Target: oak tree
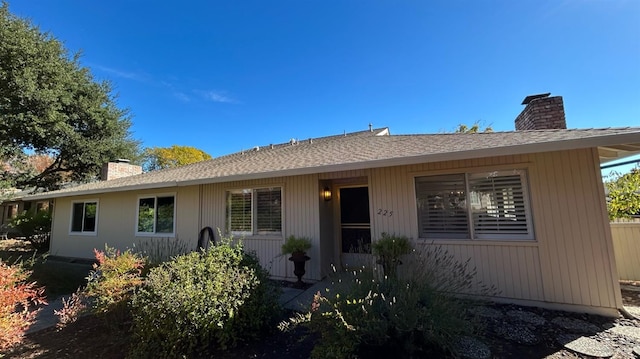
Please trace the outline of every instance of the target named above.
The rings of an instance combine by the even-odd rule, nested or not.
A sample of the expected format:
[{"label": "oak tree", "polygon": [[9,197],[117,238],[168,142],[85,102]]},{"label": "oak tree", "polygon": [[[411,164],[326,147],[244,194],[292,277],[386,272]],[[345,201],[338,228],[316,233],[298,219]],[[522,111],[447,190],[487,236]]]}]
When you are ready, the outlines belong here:
[{"label": "oak tree", "polygon": [[[10,13],[7,2],[3,2],[0,8],[0,161],[0,182],[6,186],[56,189],[65,181],[81,182],[97,178],[102,164],[114,159],[134,157],[138,150],[138,142],[132,139],[130,131],[131,121],[127,111],[117,107],[109,83],[95,81],[88,68],[81,66],[79,54],[70,55],[59,40],[49,33],[43,32],[28,20],[20,18]],[[41,171],[31,171],[27,158],[34,154],[49,156],[53,160]]]}]

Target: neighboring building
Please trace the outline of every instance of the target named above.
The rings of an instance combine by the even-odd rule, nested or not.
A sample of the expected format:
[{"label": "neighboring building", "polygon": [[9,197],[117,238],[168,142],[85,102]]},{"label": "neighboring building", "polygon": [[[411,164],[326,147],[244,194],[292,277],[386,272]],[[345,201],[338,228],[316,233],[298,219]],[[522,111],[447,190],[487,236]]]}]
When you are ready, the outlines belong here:
[{"label": "neighboring building", "polygon": [[152,241],[165,236],[186,242],[195,249],[199,230],[209,225],[243,238],[246,248],[257,251],[262,263],[274,277],[293,278],[292,265],[279,251],[285,237],[292,235],[310,237],[313,242],[305,278],[317,281],[330,272],[331,264],[345,267],[360,263],[369,254],[354,254],[352,250],[386,232],[411,237],[417,246],[439,244],[463,261],[470,257],[482,281],[496,286],[501,292],[495,300],[613,315],[622,305],[599,164],[640,152],[640,128],[566,129],[562,99],[545,95],[527,96],[525,109],[516,121],[517,131],[469,134],[391,135],[387,128],[261,147],[186,166],[95,183],[27,197],[31,200],[55,199],[55,207],[50,254],[65,256],[90,258],[94,248],[103,248],[105,243],[121,248],[130,247],[138,241]]},{"label": "neighboring building", "polygon": [[5,190],[0,193],[0,239],[4,236],[13,237],[20,236],[20,233],[9,225],[13,219],[23,212],[31,210],[32,208],[39,211],[42,210],[49,210],[51,204],[48,199],[42,200],[24,201],[22,197],[29,195],[30,191],[19,190]]},{"label": "neighboring building", "polygon": [[[0,191],[0,233],[7,233],[13,236],[17,236],[21,234],[15,229],[11,228],[10,223],[20,214],[26,211],[35,210],[35,211],[52,210],[52,203],[48,199],[42,200],[23,200],[23,197],[33,195],[33,191],[29,190],[11,189]],[[119,159],[102,166],[100,179],[104,181],[140,174],[142,173],[142,167],[138,165],[131,165],[127,159]],[[76,187],[71,184],[67,184],[66,187]]]}]

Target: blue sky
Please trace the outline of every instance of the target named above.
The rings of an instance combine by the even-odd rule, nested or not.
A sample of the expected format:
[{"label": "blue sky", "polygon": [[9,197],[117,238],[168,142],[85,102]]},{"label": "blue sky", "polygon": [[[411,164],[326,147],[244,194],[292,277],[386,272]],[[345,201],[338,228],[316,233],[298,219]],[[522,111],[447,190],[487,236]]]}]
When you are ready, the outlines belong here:
[{"label": "blue sky", "polygon": [[640,0],[523,1],[204,1],[166,2],[160,1],[12,0],[9,11],[26,18],[60,39],[71,52],[82,51],[82,64],[90,68],[96,79],[112,81],[119,106],[131,109],[134,137],[143,141],[144,146],[190,145],[217,156],[261,145],[362,130],[371,123],[376,127],[390,127],[392,134],[453,131],[457,124],[480,122],[498,131],[513,130],[513,120],[522,109],[521,102],[526,95],[548,92],[563,96],[569,128],[640,126]]}]

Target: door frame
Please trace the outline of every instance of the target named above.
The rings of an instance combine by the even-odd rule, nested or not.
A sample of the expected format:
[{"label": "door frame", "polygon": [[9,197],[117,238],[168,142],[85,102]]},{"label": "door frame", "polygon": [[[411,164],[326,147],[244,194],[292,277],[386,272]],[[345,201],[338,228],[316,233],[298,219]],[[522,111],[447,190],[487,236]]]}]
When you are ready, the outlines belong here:
[{"label": "door frame", "polygon": [[367,188],[369,219],[369,231],[373,240],[373,221],[371,187],[367,178],[358,178],[351,181],[346,181],[342,183],[333,182],[333,189],[335,196],[333,212],[334,216],[334,258],[337,258],[339,268],[345,269],[358,267],[362,264],[364,265],[372,261],[373,256],[369,253],[365,254],[352,254],[352,255],[362,257],[356,260],[356,266],[352,266],[346,267],[345,262],[344,254],[342,251],[342,232],[341,209],[341,201],[340,190],[346,188]]}]

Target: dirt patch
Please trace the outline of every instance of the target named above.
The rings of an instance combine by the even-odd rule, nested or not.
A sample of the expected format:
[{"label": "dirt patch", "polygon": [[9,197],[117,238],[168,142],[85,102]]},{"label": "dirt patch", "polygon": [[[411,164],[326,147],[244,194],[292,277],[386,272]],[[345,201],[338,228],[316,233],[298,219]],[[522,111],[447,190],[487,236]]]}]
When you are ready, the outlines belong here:
[{"label": "dirt patch", "polygon": [[22,345],[7,354],[6,358],[22,358],[26,359],[39,358],[95,358],[116,359],[125,358],[129,347],[129,336],[127,332],[111,330],[102,319],[92,316],[86,316],[78,319],[78,321],[59,331],[54,328],[47,329],[28,335]]},{"label": "dirt patch", "polygon": [[[54,328],[50,328],[28,335],[22,345],[7,353],[5,358],[18,358],[25,359],[42,358],[46,359],[69,358],[95,358],[116,359],[125,358],[130,349],[131,341],[131,332],[125,328],[112,328],[101,319],[95,316],[86,316],[78,319],[78,321],[59,331]],[[312,336],[308,336],[306,330],[301,327],[290,333],[283,333],[276,330],[261,340],[242,344],[233,349],[225,350],[210,350],[196,358],[220,358],[224,359],[257,358],[287,358],[298,359],[309,358],[315,340]]]}]

